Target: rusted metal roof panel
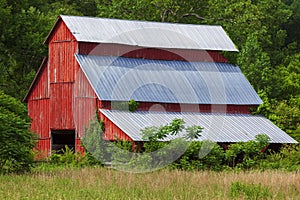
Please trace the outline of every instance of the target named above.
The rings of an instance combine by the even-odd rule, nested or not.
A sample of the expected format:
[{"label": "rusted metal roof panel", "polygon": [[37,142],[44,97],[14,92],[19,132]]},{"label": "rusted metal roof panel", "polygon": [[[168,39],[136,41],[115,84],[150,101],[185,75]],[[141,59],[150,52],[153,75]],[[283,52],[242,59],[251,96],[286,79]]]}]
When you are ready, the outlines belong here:
[{"label": "rusted metal roof panel", "polygon": [[89,17],[73,16],[68,16],[62,15],[60,16],[76,39],[78,41],[84,42],[107,43],[122,44],[143,47],[163,48],[182,49],[216,50],[217,51],[238,51],[234,44],[221,26],[201,25],[155,22],[113,19]]},{"label": "rusted metal roof panel", "polygon": [[119,57],[100,56],[75,55],[82,69],[99,98],[104,101],[127,101],[131,99],[143,102],[178,103],[193,104],[213,104],[254,105],[258,105],[262,103],[260,98],[237,66],[226,63],[198,62],[173,61],[153,60],[139,59]]},{"label": "rusted metal roof panel", "polygon": [[[259,116],[240,114],[203,113],[191,113],[169,112],[153,112],[143,111],[131,112],[112,110],[101,110],[99,111],[131,138],[135,141],[143,141],[141,130],[145,129],[146,127],[166,125],[174,119],[184,119],[186,127],[196,125],[203,127],[203,131],[197,140],[201,141],[208,140],[216,142],[230,143],[231,142],[245,142],[250,140],[254,140],[256,135],[261,134],[265,134],[270,137],[270,143],[298,143],[293,138],[280,129],[269,120],[263,117]],[[184,137],[186,133],[184,131],[177,136],[167,136],[166,141],[174,139],[178,137]]]}]

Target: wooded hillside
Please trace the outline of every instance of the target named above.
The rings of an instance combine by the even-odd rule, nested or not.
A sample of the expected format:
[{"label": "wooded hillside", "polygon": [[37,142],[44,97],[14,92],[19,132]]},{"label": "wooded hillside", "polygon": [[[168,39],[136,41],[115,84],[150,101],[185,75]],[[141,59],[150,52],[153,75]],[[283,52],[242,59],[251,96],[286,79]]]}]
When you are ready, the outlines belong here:
[{"label": "wooded hillside", "polygon": [[184,1],[180,0],[141,0],[137,1],[127,0],[64,0],[60,1],[50,0],[43,1],[39,0],[0,0],[0,90],[20,100],[24,97],[42,60],[47,54],[47,48],[42,44],[59,14],[71,15],[82,15],[114,18],[199,24],[221,24],[240,51],[239,53],[225,53],[231,63],[238,64],[255,89],[260,95],[264,102],[255,113],[264,115],[289,134],[300,142],[300,0],[252,0],[241,1],[235,0],[231,1],[223,0],[205,0],[201,1],[195,0]]}]

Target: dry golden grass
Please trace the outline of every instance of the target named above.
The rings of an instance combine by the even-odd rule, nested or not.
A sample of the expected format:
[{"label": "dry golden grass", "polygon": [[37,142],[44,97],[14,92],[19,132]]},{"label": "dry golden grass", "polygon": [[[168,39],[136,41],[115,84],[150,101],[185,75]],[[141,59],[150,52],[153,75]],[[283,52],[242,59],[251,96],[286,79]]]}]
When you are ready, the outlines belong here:
[{"label": "dry golden grass", "polygon": [[[142,174],[127,173],[105,168],[84,168],[82,169],[72,169],[58,170],[50,172],[38,172],[26,175],[10,175],[0,176],[0,199],[233,199],[230,195],[230,189],[233,182],[237,182],[245,184],[259,184],[268,190],[271,196],[262,199],[300,199],[300,174],[295,172],[268,171],[262,172],[256,172],[252,171],[235,173],[236,172],[214,172],[208,171],[192,172],[172,170],[172,171],[165,170]],[[236,199],[252,199],[241,193]]]}]

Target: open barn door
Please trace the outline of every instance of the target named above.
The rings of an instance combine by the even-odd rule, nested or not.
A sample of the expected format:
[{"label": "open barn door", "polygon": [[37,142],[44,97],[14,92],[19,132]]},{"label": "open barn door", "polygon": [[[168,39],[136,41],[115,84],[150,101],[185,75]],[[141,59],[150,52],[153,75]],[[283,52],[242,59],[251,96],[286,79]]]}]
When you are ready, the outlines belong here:
[{"label": "open barn door", "polygon": [[62,153],[66,150],[66,146],[74,151],[75,151],[75,130],[52,130],[51,133],[51,150],[55,153],[61,154]]}]

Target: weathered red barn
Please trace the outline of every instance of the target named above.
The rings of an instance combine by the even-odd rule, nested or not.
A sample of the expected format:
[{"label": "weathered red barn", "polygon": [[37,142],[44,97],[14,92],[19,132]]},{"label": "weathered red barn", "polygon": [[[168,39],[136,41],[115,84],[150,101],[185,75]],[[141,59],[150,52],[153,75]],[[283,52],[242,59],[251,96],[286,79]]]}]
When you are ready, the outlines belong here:
[{"label": "weathered red barn", "polygon": [[[140,130],[148,126],[165,124],[176,118],[184,118],[187,124],[199,125],[204,127],[203,138],[222,143],[252,140],[257,134],[265,133],[270,137],[272,143],[295,143],[297,142],[269,121],[263,117],[250,115],[249,110],[263,103],[237,66],[229,64],[221,52],[226,51],[238,51],[221,26],[178,24],[83,17],[67,16],[60,16],[44,43],[49,46],[48,57],[44,59],[36,76],[24,100],[28,105],[28,111],[32,121],[31,129],[39,135],[38,149],[48,155],[53,151],[67,145],[81,151],[80,140],[84,134],[84,129],[94,117],[96,112],[104,120],[105,128],[105,138],[110,139],[119,138],[134,141],[142,141]],[[116,102],[125,102],[132,99],[140,103],[136,112],[122,111],[116,106]]]}]

